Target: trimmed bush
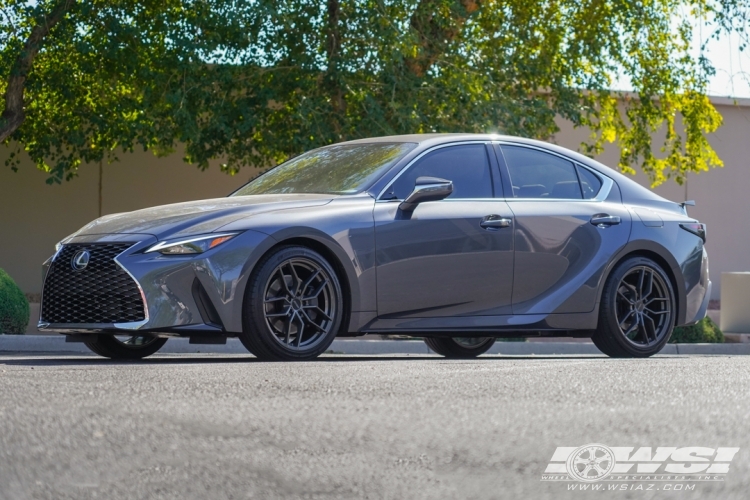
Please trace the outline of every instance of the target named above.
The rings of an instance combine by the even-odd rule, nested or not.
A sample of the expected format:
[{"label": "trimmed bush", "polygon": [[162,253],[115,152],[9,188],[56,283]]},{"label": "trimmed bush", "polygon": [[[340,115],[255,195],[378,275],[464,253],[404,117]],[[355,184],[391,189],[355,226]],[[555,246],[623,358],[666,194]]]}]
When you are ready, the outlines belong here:
[{"label": "trimmed bush", "polygon": [[719,328],[709,317],[706,317],[694,325],[678,327],[675,328],[668,343],[724,343],[724,338],[723,334]]},{"label": "trimmed bush", "polygon": [[0,333],[11,334],[24,334],[28,325],[30,314],[29,304],[24,294],[11,278],[4,270],[0,269]]}]

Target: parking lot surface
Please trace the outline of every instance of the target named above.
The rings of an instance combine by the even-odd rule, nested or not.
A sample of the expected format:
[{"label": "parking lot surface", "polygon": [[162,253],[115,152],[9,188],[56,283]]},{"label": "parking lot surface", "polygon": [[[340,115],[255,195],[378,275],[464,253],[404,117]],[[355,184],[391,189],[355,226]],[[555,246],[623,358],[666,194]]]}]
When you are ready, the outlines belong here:
[{"label": "parking lot surface", "polygon": [[[492,356],[457,362],[432,356],[326,356],[312,363],[262,363],[243,355],[158,355],[137,363],[114,362],[91,356],[40,356],[21,354],[0,356],[0,499],[169,498],[393,498],[747,498],[750,487],[750,440],[747,429],[750,418],[750,359],[746,356],[663,356],[645,360],[622,360],[593,356]],[[630,489],[615,491],[570,490],[571,483],[542,481],[542,475],[557,447],[577,447],[592,442],[614,447],[740,447],[722,481],[696,482],[693,491],[665,491],[663,482],[624,482]]]}]

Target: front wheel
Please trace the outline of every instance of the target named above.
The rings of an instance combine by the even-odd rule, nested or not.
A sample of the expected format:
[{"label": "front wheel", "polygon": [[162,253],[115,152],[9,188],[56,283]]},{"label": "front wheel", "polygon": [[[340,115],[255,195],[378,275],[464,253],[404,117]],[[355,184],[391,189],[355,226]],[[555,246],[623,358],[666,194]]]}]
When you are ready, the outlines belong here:
[{"label": "front wheel", "polygon": [[495,338],[489,337],[425,337],[424,341],[430,349],[436,353],[449,358],[474,358],[488,351],[495,342]]},{"label": "front wheel", "polygon": [[101,356],[113,359],[141,359],[157,352],[165,344],[168,339],[155,337],[150,335],[142,335],[120,336],[99,334],[95,339],[84,343],[92,351]]},{"label": "front wheel", "polygon": [[592,337],[594,344],[604,353],[611,357],[649,357],[659,352],[669,340],[676,319],[675,295],[669,278],[658,264],[646,257],[633,257],[619,264],[613,271],[606,282],[600,305],[598,329]]},{"label": "front wheel", "polygon": [[289,246],[280,248],[260,261],[248,284],[244,305],[243,331],[239,336],[244,346],[259,359],[285,361],[313,359],[326,351],[334,339],[342,323],[344,307],[341,287],[336,273],[324,257],[309,248],[297,246]]}]

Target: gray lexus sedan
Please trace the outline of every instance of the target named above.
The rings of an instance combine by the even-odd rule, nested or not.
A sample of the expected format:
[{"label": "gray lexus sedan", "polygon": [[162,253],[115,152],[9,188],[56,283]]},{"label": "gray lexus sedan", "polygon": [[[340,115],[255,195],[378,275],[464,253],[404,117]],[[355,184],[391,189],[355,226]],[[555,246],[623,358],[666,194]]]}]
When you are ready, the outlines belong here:
[{"label": "gray lexus sedan", "polygon": [[434,352],[449,357],[474,357],[487,351],[498,337],[589,336],[602,352],[613,357],[648,357],[662,350],[675,326],[693,324],[705,316],[710,294],[705,226],[689,216],[685,204],[668,201],[594,160],[552,144],[514,137],[479,134],[430,134],[383,137],[345,142],[307,152],[266,172],[225,198],[175,204],[101,217],[60,242],[45,266],[39,329],[67,334],[70,341],[83,341],[94,352],[110,358],[141,358],[157,352],[171,336],[188,336],[193,343],[225,343],[228,337],[238,337],[251,353],[264,360],[309,360],[326,351],[334,338],[372,333],[420,336]]}]

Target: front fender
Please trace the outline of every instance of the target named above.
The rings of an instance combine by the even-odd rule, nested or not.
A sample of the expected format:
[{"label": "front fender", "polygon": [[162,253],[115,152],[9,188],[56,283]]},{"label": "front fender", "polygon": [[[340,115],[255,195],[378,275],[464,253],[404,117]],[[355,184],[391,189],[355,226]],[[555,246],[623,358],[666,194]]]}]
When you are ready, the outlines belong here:
[{"label": "front fender", "polygon": [[168,331],[172,328],[203,324],[204,320],[192,292],[194,279],[198,279],[216,310],[226,331],[236,333],[242,330],[242,301],[249,276],[256,261],[276,243],[270,236],[249,229],[223,245],[198,256],[165,256],[158,253],[141,253],[151,243],[141,242],[117,258],[142,287],[149,313],[149,320],[140,329]]},{"label": "front fender", "polygon": [[[335,198],[330,204],[312,209],[292,209],[277,213],[260,214],[222,227],[222,231],[242,230],[249,228],[267,235],[276,244],[307,244],[325,254],[342,277],[342,286],[349,291],[351,318],[348,331],[356,331],[376,314],[375,246],[373,212],[374,200],[368,196]],[[254,263],[272,246],[264,246],[260,255],[253,254]]]}]

